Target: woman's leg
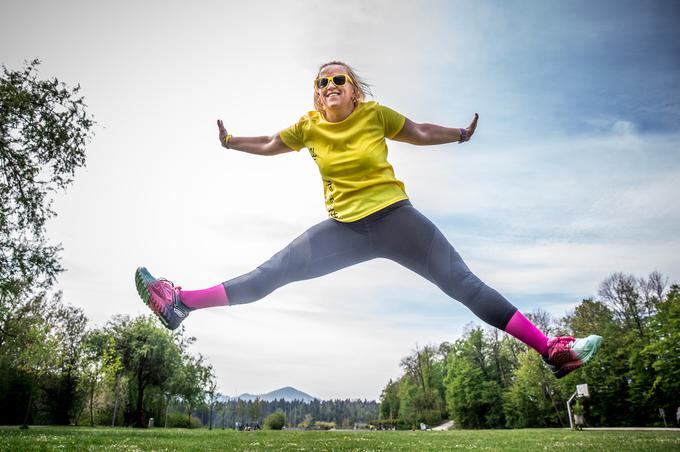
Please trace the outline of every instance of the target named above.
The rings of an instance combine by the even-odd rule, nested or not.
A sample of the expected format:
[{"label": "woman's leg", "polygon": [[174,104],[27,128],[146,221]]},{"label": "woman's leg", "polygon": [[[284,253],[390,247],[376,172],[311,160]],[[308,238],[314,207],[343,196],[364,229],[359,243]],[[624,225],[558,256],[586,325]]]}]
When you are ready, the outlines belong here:
[{"label": "woman's leg", "polygon": [[381,221],[373,225],[373,239],[381,256],[391,259],[412,270],[434,283],[448,295],[461,302],[483,321],[512,335],[543,354],[546,350],[548,338],[521,314],[511,303],[495,290],[487,285],[471,272],[458,253],[433,223],[411,206],[408,205],[395,210]]},{"label": "woman's leg", "polygon": [[135,273],[135,283],[139,294],[142,299],[169,329],[176,329],[192,310],[216,306],[250,303],[264,297],[276,289],[291,282],[318,277],[348,266],[376,257],[370,242],[369,234],[364,222],[344,223],[329,219],[312,227],[267,261],[251,272],[210,288],[201,290],[186,291],[163,278],[154,278],[145,267],[139,267]]},{"label": "woman's leg", "polygon": [[230,305],[249,303],[261,299],[276,289],[294,281],[315,278],[375,257],[372,253],[366,229],[361,224],[343,223],[330,219],[314,226],[298,237],[286,247],[253,271],[223,283]]}]

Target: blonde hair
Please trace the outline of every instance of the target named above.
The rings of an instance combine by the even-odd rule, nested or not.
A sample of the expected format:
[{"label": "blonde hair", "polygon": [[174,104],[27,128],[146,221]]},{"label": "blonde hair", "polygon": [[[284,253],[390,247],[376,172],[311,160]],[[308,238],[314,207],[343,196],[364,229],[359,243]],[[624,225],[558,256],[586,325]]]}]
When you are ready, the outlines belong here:
[{"label": "blonde hair", "polygon": [[[332,65],[339,65],[344,66],[349,76],[350,76],[354,83],[352,84],[353,90],[353,99],[355,104],[365,100],[366,96],[373,95],[370,88],[370,85],[357,75],[356,71],[349,65],[341,61],[331,61],[321,65],[318,70],[316,78],[317,78],[322,70],[326,67]],[[323,112],[323,106],[320,101],[317,88],[314,88],[314,107],[318,112]]]}]

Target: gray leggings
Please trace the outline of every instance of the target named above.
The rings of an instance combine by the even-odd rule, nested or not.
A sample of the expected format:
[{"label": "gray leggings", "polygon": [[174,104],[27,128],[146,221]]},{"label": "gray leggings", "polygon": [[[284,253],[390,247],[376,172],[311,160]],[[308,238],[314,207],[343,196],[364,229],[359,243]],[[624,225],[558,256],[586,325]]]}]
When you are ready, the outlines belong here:
[{"label": "gray leggings", "polygon": [[287,246],[253,271],[223,283],[231,305],[250,303],[263,298],[274,290],[291,282],[319,277],[358,263],[376,258],[388,258],[417,273],[435,284],[449,296],[461,302],[485,322],[503,330],[517,309],[495,290],[489,287],[470,271],[460,256],[435,225],[411,205],[408,200],[400,201],[357,221],[345,223],[332,219],[326,220],[310,228]]}]

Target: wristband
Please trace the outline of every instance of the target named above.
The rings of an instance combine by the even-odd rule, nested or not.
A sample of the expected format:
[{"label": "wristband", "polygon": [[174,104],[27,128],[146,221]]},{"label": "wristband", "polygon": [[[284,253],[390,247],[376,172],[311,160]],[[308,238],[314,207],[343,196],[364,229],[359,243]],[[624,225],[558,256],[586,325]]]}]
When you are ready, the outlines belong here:
[{"label": "wristband", "polygon": [[229,149],[229,143],[232,136],[231,134],[227,134],[227,136],[225,138],[224,144],[227,149]]},{"label": "wristband", "polygon": [[467,134],[465,129],[461,128],[460,129],[460,135],[459,144],[464,142],[467,141]]}]

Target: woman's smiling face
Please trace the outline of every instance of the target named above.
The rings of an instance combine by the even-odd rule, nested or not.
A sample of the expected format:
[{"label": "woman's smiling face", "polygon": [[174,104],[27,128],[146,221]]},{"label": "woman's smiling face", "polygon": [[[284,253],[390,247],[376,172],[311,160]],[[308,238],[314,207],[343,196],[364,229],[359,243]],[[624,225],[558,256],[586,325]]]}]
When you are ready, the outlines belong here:
[{"label": "woman's smiling face", "polygon": [[[353,109],[354,103],[354,86],[348,79],[343,85],[337,86],[331,81],[323,88],[315,87],[320,102],[326,111],[342,111],[348,109]],[[347,68],[341,65],[334,64],[324,67],[318,76],[319,78],[330,77],[341,74],[347,74]]]}]

